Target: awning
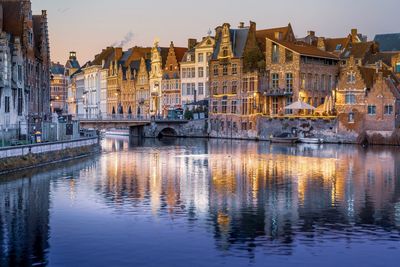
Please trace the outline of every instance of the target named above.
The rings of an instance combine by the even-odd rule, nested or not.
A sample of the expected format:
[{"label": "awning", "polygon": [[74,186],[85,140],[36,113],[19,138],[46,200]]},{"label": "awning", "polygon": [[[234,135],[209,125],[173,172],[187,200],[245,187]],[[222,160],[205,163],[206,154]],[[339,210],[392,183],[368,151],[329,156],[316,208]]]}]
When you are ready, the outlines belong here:
[{"label": "awning", "polygon": [[312,106],[306,103],[301,101],[296,101],[298,102],[295,102],[290,105],[285,107],[284,109],[289,110],[315,110],[315,107]]}]

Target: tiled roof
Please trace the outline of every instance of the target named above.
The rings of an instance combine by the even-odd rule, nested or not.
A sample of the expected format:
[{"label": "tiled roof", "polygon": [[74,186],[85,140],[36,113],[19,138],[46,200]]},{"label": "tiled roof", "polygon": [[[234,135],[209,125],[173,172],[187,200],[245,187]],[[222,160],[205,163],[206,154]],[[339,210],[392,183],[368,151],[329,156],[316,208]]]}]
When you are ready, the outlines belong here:
[{"label": "tiled roof", "polygon": [[78,60],[74,59],[69,59],[66,63],[66,68],[71,69],[78,69],[80,68],[80,64],[79,64]]},{"label": "tiled roof", "polygon": [[321,50],[314,46],[303,43],[298,42],[294,42],[280,41],[274,38],[272,38],[266,37],[269,39],[274,42],[287,48],[287,49],[291,50],[296,53],[306,56],[316,57],[332,59],[338,59],[338,57],[330,53]]},{"label": "tiled roof", "polygon": [[[234,57],[239,58],[243,56],[244,51],[248,36],[249,30],[248,28],[243,28],[239,29],[230,29],[230,35],[232,47],[233,55]],[[215,51],[214,49],[213,59],[217,59],[220,50],[221,42],[221,38],[219,38],[216,42]]]},{"label": "tiled roof", "polygon": [[[181,62],[195,62],[195,49],[193,48],[189,50],[188,50],[183,57]],[[188,61],[187,59],[189,54],[190,56],[191,54],[191,61]]]},{"label": "tiled roof", "polygon": [[174,49],[177,61],[180,62],[181,62],[184,56],[188,50],[188,48],[178,47],[174,47]]},{"label": "tiled roof", "polygon": [[[367,88],[371,88],[373,87],[375,82],[378,78],[379,72],[377,72],[376,68],[372,67],[368,67],[358,66],[358,68],[364,81]],[[384,78],[391,80],[392,83],[398,88],[399,85],[399,81],[397,77],[393,74],[393,72],[385,68],[382,69],[378,71],[382,72]]]},{"label": "tiled roof", "polygon": [[330,38],[324,39],[325,51],[330,52],[339,52],[346,48],[349,42],[350,42],[350,38],[348,37],[344,38]]},{"label": "tiled roof", "polygon": [[282,40],[287,40],[289,31],[290,31],[291,25],[289,24],[288,26],[259,30],[256,31],[256,38],[259,43],[263,48],[263,51],[266,43],[266,38],[274,38],[276,32],[280,32],[282,35]]},{"label": "tiled roof", "polygon": [[395,33],[393,34],[380,34],[376,35],[374,41],[378,43],[379,43],[380,51],[400,51],[400,33]]},{"label": "tiled roof", "polygon": [[399,54],[400,53],[390,52],[380,52],[373,54],[369,55],[366,59],[366,64],[374,64],[377,62],[381,61],[387,65],[387,66],[391,66],[393,57]]},{"label": "tiled roof", "polygon": [[344,50],[340,56],[342,59],[346,59],[352,56],[355,58],[362,58],[362,59],[366,56],[367,52],[371,51],[372,48],[375,43],[372,41],[369,42],[353,43],[348,47],[348,48]]},{"label": "tiled roof", "polygon": [[96,55],[94,60],[91,63],[90,61],[90,65],[102,65],[104,59],[105,61],[105,68],[108,68],[113,57],[115,50],[113,47],[107,47],[107,48],[102,50],[102,52],[98,55]]},{"label": "tiled roof", "polygon": [[23,23],[24,19],[22,13],[21,2],[16,2],[2,1],[0,4],[3,8],[3,31],[10,33],[16,36],[22,37],[23,33]]},{"label": "tiled roof", "polygon": [[52,61],[50,69],[52,75],[53,74],[59,75],[63,75],[65,74],[65,70],[64,66],[58,63],[53,63]]}]

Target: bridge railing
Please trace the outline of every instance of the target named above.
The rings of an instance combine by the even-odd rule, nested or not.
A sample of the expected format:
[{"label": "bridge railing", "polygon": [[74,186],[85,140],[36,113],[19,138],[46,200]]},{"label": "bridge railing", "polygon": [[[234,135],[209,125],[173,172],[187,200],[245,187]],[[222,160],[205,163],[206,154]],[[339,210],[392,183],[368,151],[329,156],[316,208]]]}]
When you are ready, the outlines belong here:
[{"label": "bridge railing", "polygon": [[113,121],[124,121],[129,122],[133,121],[138,122],[136,121],[150,122],[148,121],[165,122],[171,121],[176,122],[185,122],[188,120],[182,119],[176,119],[166,118],[162,116],[157,116],[146,114],[148,115],[129,115],[125,114],[105,115],[98,116],[96,115],[89,116],[85,114],[83,115],[74,115],[73,118],[77,120],[84,121],[99,121],[97,122],[106,121],[108,122]]}]

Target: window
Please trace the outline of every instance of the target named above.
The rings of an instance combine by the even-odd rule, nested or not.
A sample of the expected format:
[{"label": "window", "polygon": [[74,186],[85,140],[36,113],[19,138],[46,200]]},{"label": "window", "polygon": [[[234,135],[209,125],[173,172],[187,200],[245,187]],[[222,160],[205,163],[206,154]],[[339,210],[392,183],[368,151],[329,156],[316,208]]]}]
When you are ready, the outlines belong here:
[{"label": "window", "polygon": [[187,84],[187,88],[186,95],[188,96],[192,95],[191,84],[189,83]]},{"label": "window", "polygon": [[368,115],[376,115],[376,106],[374,105],[368,105]]},{"label": "window", "polygon": [[223,66],[223,76],[229,75],[228,74],[228,66],[229,65],[225,64]]},{"label": "window", "polygon": [[336,51],[340,51],[342,49],[342,45],[341,44],[337,44],[335,48]]},{"label": "window", "polygon": [[293,90],[293,74],[291,73],[286,73],[286,88],[287,92],[292,92]]},{"label": "window", "polygon": [[224,47],[223,50],[223,57],[228,57],[228,51],[227,47]]},{"label": "window", "polygon": [[236,80],[235,80],[233,81],[232,82],[232,89],[231,87],[232,94],[237,94],[237,84],[238,84]]},{"label": "window", "polygon": [[272,102],[272,114],[274,115],[278,114],[278,99],[277,97],[273,97]]},{"label": "window", "polygon": [[212,107],[213,109],[212,108],[213,113],[218,113],[218,101],[213,101]]},{"label": "window", "polygon": [[396,67],[395,71],[396,73],[400,73],[400,62],[398,62],[397,64],[396,62]]},{"label": "window", "polygon": [[18,65],[18,81],[21,82],[22,82],[22,66],[20,65]]},{"label": "window", "polygon": [[307,76],[307,88],[308,90],[312,90],[312,82],[313,76],[310,72]]},{"label": "window", "polygon": [[332,77],[330,74],[327,78],[327,90],[332,90]]},{"label": "window", "polygon": [[237,64],[232,64],[232,73],[233,75],[237,74]]},{"label": "window", "polygon": [[199,53],[198,56],[198,62],[203,62],[204,60],[204,54],[203,53]]},{"label": "window", "polygon": [[213,82],[213,95],[218,95],[218,82]]},{"label": "window", "polygon": [[325,89],[325,75],[321,75],[320,86],[320,88],[323,92]]},{"label": "window", "polygon": [[218,76],[219,74],[219,66],[218,65],[214,65],[213,68],[213,72],[214,76]]},{"label": "window", "polygon": [[306,74],[305,73],[301,73],[301,89],[305,89],[306,85]]},{"label": "window", "polygon": [[272,79],[272,88],[274,89],[278,89],[279,87],[279,74],[277,73],[273,73],[272,76],[271,81]]},{"label": "window", "polygon": [[345,104],[355,104],[356,102],[356,98],[354,94],[350,93],[348,93],[347,95],[346,93],[345,100]]},{"label": "window", "polygon": [[227,101],[226,100],[222,100],[222,112],[223,114],[227,113]]},{"label": "window", "polygon": [[5,113],[9,113],[10,111],[10,98],[9,96],[5,96],[5,102],[4,100],[5,106]]},{"label": "window", "polygon": [[237,101],[232,101],[231,104],[231,112],[232,114],[236,114],[237,112]]},{"label": "window", "polygon": [[289,63],[293,61],[293,52],[287,49],[285,51],[285,57],[286,63]]},{"label": "window", "polygon": [[350,72],[348,73],[347,74],[347,83],[354,84],[356,80],[355,74],[354,72]]},{"label": "window", "polygon": [[222,88],[223,90],[223,94],[227,94],[228,92],[228,83],[229,82],[225,81],[224,80]]},{"label": "window", "polygon": [[186,68],[182,68],[182,78],[187,78],[187,69]]},{"label": "window", "polygon": [[249,84],[250,88],[249,88],[252,93],[255,89],[255,79],[256,78],[252,77],[251,76]]},{"label": "window", "polygon": [[279,61],[279,46],[277,44],[273,44],[272,47],[272,63],[278,63]]},{"label": "window", "polygon": [[353,114],[352,112],[348,114],[348,122],[350,123],[354,123],[355,119],[354,121],[355,118],[354,113]]},{"label": "window", "polygon": [[202,83],[198,83],[198,95],[204,95],[204,83],[200,82]]},{"label": "window", "polygon": [[191,74],[190,78],[195,78],[196,76],[196,69],[195,68],[191,68]]},{"label": "window", "polygon": [[198,70],[198,76],[199,78],[203,78],[204,76],[204,68],[203,67],[199,67]]},{"label": "window", "polygon": [[384,108],[384,114],[387,115],[392,115],[393,113],[393,106],[391,105],[385,105]]},{"label": "window", "polygon": [[319,82],[319,75],[317,74],[315,74],[314,83],[314,88],[313,88],[316,92],[318,90]]},{"label": "window", "polygon": [[248,78],[243,78],[243,92],[247,92],[248,88]]},{"label": "window", "polygon": [[[286,106],[288,106],[292,104],[293,102],[293,98],[291,97],[287,97],[286,102]],[[288,114],[292,114],[293,111],[291,110],[285,110],[285,113]]]}]

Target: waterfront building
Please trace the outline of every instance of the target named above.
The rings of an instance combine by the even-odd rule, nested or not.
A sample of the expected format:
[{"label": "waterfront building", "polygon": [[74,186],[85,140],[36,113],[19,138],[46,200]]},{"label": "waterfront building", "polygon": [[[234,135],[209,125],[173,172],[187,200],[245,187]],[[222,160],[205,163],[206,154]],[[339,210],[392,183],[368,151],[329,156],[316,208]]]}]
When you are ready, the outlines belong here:
[{"label": "waterfront building", "polygon": [[123,110],[121,108],[121,85],[120,80],[118,77],[118,61],[122,55],[122,48],[117,48],[109,47],[102,51],[101,55],[107,54],[109,56],[109,60],[107,65],[104,66],[108,68],[107,87],[107,114],[111,115],[122,114]]},{"label": "waterfront building", "polygon": [[286,27],[266,30],[258,33],[259,37],[265,37],[266,65],[267,74],[269,78],[269,86],[266,95],[266,115],[275,116],[277,115],[282,116],[292,114],[292,110],[285,110],[285,107],[297,101],[303,101],[315,107],[322,106],[327,98],[332,96],[332,92],[336,85],[336,79],[339,72],[339,58],[333,54],[319,49],[315,46],[296,40],[290,24]]},{"label": "waterfront building", "polygon": [[350,57],[345,66],[341,67],[340,77],[336,94],[336,107],[338,114],[338,118],[339,130],[346,132],[350,135],[371,131],[385,132],[390,136],[394,130],[398,128],[400,124],[400,96],[399,87],[400,83],[398,79],[391,70],[378,64],[374,67],[366,66],[360,66],[354,57]]},{"label": "waterfront building", "polygon": [[[148,78],[146,78],[147,68],[146,63],[142,66],[142,60],[149,63],[151,55],[151,48],[134,47],[124,52],[118,62],[119,65],[118,70],[119,81],[121,85],[121,113],[129,116],[141,114],[143,115],[146,108],[143,106],[148,99],[149,92],[146,92],[146,88],[148,83]],[[138,92],[140,99],[137,99],[137,83],[140,87],[140,92]],[[140,110],[140,105],[142,105],[142,110]],[[137,80],[140,78],[140,82]]]},{"label": "waterfront building", "polygon": [[158,46],[157,40],[152,48],[151,55],[150,87],[151,92],[150,113],[153,116],[167,116],[169,110],[174,109],[182,108],[181,101],[180,63],[184,55],[188,49],[174,46],[172,41],[169,48],[163,48]]},{"label": "waterfront building", "polygon": [[137,71],[137,76],[135,84],[135,100],[136,98],[135,111],[137,116],[149,116],[150,112],[150,84],[149,75],[151,68],[151,59],[146,59],[142,57],[140,61],[139,67]]},{"label": "waterfront building", "polygon": [[[11,113],[11,109],[16,109],[18,120],[20,122],[26,109],[27,113],[27,119],[31,126],[29,132],[40,129],[42,122],[51,120],[50,111],[50,60],[49,43],[47,25],[47,13],[44,9],[40,15],[32,15],[31,6],[31,1],[20,1],[0,0],[0,31],[2,35],[3,47],[7,46],[11,47],[14,46],[13,51],[9,49],[4,49],[2,53],[4,58],[4,53],[12,53],[16,52],[16,57],[8,57],[7,61],[13,65],[16,70],[11,70],[20,73],[20,81],[18,78],[18,85],[14,84],[12,85],[17,90],[13,90],[12,96],[5,95],[1,96],[5,113]],[[10,117],[10,123],[17,120]],[[8,39],[7,43],[4,39]]]},{"label": "waterfront building", "polygon": [[197,43],[197,40],[193,39],[189,39],[188,44],[188,50],[184,56],[181,63],[181,80],[182,102],[183,109],[190,109],[186,104],[198,103],[202,103],[209,98],[209,62],[214,51],[215,42],[213,37],[208,36],[203,38],[201,42]]},{"label": "waterfront building", "polygon": [[265,113],[263,101],[263,96],[267,85],[266,81],[265,60],[262,47],[259,42],[257,37],[256,24],[250,21],[250,26],[245,27],[242,22],[238,29],[232,29],[230,24],[226,23],[216,28],[215,43],[215,48],[210,61],[210,128],[212,136],[238,136],[243,134],[248,135],[256,135],[256,120],[257,114]]},{"label": "waterfront building", "polygon": [[51,66],[51,79],[50,94],[51,105],[50,103],[52,113],[62,114],[67,112],[67,103],[68,91],[67,87],[68,80],[66,76],[66,70],[62,64],[58,63],[53,63],[52,61]]}]

